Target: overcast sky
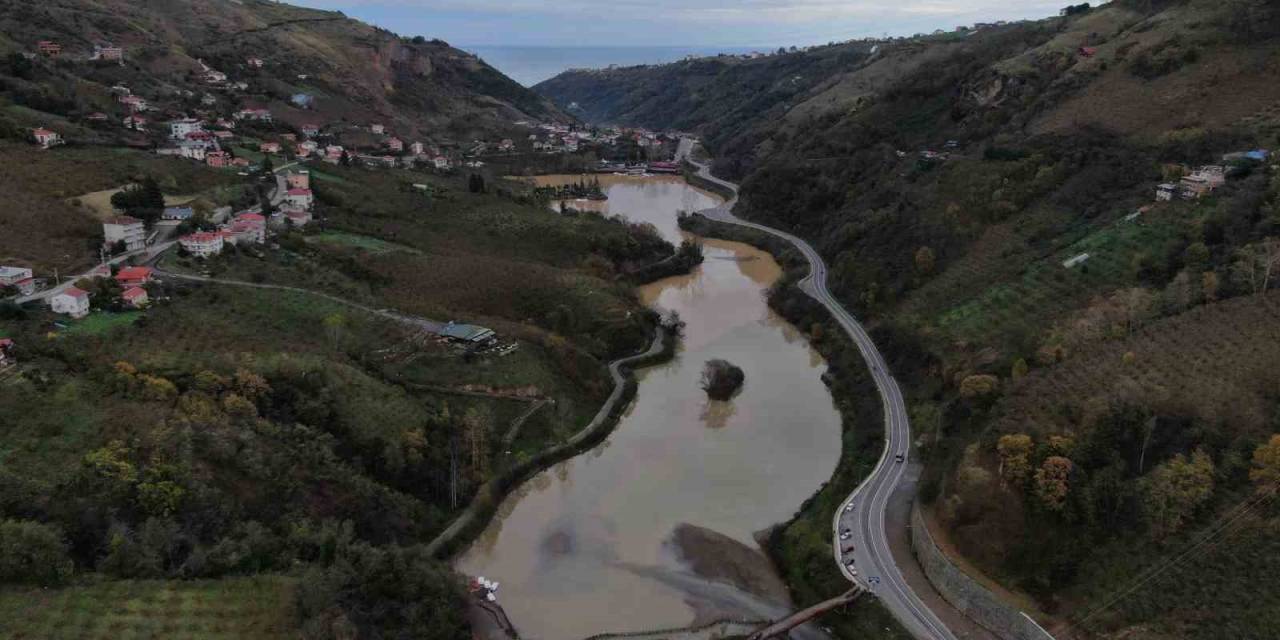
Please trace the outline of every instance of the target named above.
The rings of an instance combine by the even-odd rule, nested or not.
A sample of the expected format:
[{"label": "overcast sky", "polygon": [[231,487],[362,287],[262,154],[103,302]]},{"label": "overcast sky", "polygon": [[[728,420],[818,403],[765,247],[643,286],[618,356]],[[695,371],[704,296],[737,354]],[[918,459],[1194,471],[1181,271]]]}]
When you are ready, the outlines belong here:
[{"label": "overcast sky", "polygon": [[900,35],[946,29],[975,22],[1048,17],[1073,0],[560,0],[549,2],[530,0],[287,0],[293,4],[335,10],[402,34],[441,38],[455,45],[650,46],[774,46],[807,45],[883,34]]}]

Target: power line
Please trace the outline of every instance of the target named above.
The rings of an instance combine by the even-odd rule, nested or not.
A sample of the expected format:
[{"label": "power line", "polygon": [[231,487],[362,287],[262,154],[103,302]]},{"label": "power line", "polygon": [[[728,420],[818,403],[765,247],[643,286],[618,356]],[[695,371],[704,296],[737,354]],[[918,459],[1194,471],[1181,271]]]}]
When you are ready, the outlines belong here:
[{"label": "power line", "polygon": [[1221,533],[1228,530],[1238,521],[1249,514],[1254,507],[1275,497],[1277,485],[1272,485],[1258,497],[1244,500],[1230,512],[1219,519],[1206,533],[1177,555],[1161,564],[1152,567],[1133,579],[1129,585],[1118,590],[1106,601],[1090,610],[1082,617],[1068,624],[1067,631],[1084,626],[1089,619],[1111,608],[1135,591],[1183,561]]}]

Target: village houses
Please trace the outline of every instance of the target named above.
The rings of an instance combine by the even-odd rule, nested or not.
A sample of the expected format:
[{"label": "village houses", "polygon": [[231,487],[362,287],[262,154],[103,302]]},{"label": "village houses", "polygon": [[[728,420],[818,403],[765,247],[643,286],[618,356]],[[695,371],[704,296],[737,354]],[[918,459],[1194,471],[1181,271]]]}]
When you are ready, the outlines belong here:
[{"label": "village houses", "polygon": [[304,169],[289,171],[286,176],[286,181],[289,189],[310,189],[309,171]]},{"label": "village houses", "polygon": [[181,221],[188,220],[194,217],[194,209],[189,206],[173,206],[171,207],[166,207],[163,211],[161,218],[165,220],[176,220]]},{"label": "village houses", "polygon": [[207,258],[211,256],[220,254],[224,245],[223,235],[216,232],[197,232],[179,238],[179,246],[194,257]]},{"label": "village houses", "polygon": [[74,318],[82,318],[88,315],[90,308],[89,294],[81,289],[71,286],[49,298],[51,310],[55,313],[68,315]]},{"label": "village houses", "polygon": [[245,120],[265,122],[271,122],[273,119],[271,112],[267,109],[263,108],[248,108],[235,112],[232,117],[236,120]]},{"label": "village houses", "polygon": [[372,133],[380,135],[385,133],[385,129],[384,125],[380,124],[370,124],[370,130]]},{"label": "village houses", "polygon": [[202,121],[197,119],[189,118],[181,118],[169,122],[170,136],[172,139],[179,140],[187,139],[190,134],[204,131]]},{"label": "village houses", "polygon": [[43,128],[38,128],[33,130],[33,137],[36,143],[39,144],[42,148],[47,149],[65,143],[58,132]]},{"label": "village houses", "polygon": [[391,137],[386,141],[386,145],[388,149],[394,152],[398,152],[403,151],[404,146],[403,141],[395,137]]},{"label": "village houses", "polygon": [[123,48],[109,44],[96,44],[91,59],[97,61],[123,62],[124,56]]},{"label": "village houses", "polygon": [[132,112],[148,111],[150,108],[146,100],[139,96],[126,94],[128,95],[122,95],[117,98],[118,102],[122,104]]},{"label": "village houses", "polygon": [[250,243],[260,244],[265,242],[266,234],[266,218],[260,214],[252,213],[244,213],[237,216],[223,231],[231,233],[230,238],[233,244]]},{"label": "village houses", "polygon": [[143,117],[135,115],[128,115],[122,121],[124,128],[139,131],[143,131],[146,129],[147,119]]},{"label": "village houses", "polygon": [[247,65],[251,68],[259,69],[263,67],[265,63],[263,59],[256,57],[251,57],[246,60]]},{"label": "village houses", "polygon": [[208,152],[205,157],[205,161],[208,166],[215,168],[225,168],[231,166],[232,162],[232,157],[228,152],[219,150]]},{"label": "village houses", "polygon": [[37,49],[40,54],[49,57],[56,57],[60,55],[62,51],[62,46],[55,41],[37,41]]},{"label": "village houses", "polygon": [[1224,184],[1226,180],[1226,168],[1219,165],[1204,166],[1185,176],[1177,183],[1163,183],[1157,186],[1156,195],[1156,201],[1172,201],[1175,197],[1186,200],[1193,200],[1201,198],[1211,193]]},{"label": "village houses", "polygon": [[264,142],[259,145],[259,152],[267,154],[279,154],[281,151],[281,145],[277,142]]},{"label": "village houses", "polygon": [[121,300],[128,306],[136,309],[145,306],[149,301],[148,293],[143,287],[131,287],[124,290],[121,295]]},{"label": "village houses", "polygon": [[31,295],[35,289],[35,282],[32,270],[28,268],[8,266],[0,266],[0,288],[8,287],[12,287],[18,291],[20,295]]},{"label": "village houses", "polygon": [[115,247],[118,243],[123,242],[126,252],[141,249],[145,246],[146,233],[143,221],[129,216],[117,216],[103,221],[104,243],[109,250]]},{"label": "village houses", "polygon": [[299,188],[291,188],[286,192],[285,201],[297,207],[304,209],[311,209],[313,201],[313,195],[311,189]]},{"label": "village houses", "polygon": [[123,287],[140,286],[147,284],[152,280],[153,274],[153,269],[145,266],[131,266],[120,269],[113,278]]}]

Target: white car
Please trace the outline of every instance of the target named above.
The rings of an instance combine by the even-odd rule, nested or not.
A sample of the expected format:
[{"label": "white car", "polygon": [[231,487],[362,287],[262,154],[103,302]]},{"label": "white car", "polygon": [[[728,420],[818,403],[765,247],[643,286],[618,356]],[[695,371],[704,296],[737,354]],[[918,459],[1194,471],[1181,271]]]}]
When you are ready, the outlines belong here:
[{"label": "white car", "polygon": [[849,502],[844,509],[845,512],[849,512],[853,511],[854,507],[854,502]]},{"label": "white car", "polygon": [[841,541],[848,540],[851,536],[851,534],[847,532],[842,532],[839,537]]},{"label": "white car", "polygon": [[846,567],[848,567],[852,568],[854,566],[855,562],[853,558],[847,559],[844,563]]}]

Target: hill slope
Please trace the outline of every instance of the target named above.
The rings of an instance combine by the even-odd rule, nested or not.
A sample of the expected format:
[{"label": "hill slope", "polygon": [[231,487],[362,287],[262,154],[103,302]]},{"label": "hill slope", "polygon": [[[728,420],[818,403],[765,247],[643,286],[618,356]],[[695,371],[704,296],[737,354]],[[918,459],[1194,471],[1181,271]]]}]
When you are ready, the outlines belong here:
[{"label": "hill slope", "polygon": [[[122,81],[137,94],[180,110],[185,90],[200,94],[212,89],[200,79],[201,61],[228,76],[229,82],[246,81],[249,89],[213,91],[220,100],[249,102],[272,108],[278,117],[290,122],[347,120],[355,123],[380,122],[404,136],[455,136],[460,139],[506,126],[519,119],[563,119],[555,108],[477,58],[437,40],[407,39],[334,13],[261,0],[153,0],[130,2],[123,0],[51,0],[0,15],[0,53],[33,51],[38,40],[53,40],[64,46],[57,69],[66,75],[65,97],[76,108],[102,110],[111,104],[106,88]],[[95,44],[107,42],[124,48],[126,66],[81,62],[91,55]],[[289,108],[289,99],[300,92],[314,96],[313,110]],[[261,68],[248,63],[250,57],[262,60]]]},{"label": "hill slope", "polygon": [[[1267,164],[1222,158],[1226,153],[1280,145],[1280,86],[1275,83],[1280,50],[1280,7],[1258,0],[1123,1],[1071,16],[904,40],[849,43],[751,60],[725,58],[561,75],[534,89],[591,119],[695,131],[715,155],[717,172],[742,181],[740,215],[797,231],[828,257],[834,293],[869,320],[903,357],[900,365],[927,468],[922,491],[957,548],[992,577],[1033,597],[1044,610],[1083,633],[1129,637],[1215,637],[1229,627],[1239,637],[1259,637],[1275,623],[1247,594],[1275,581],[1266,563],[1234,562],[1226,569],[1151,582],[1138,596],[1095,614],[1091,611],[1141,570],[1171,556],[1255,491],[1268,492],[1264,444],[1275,431],[1274,354],[1256,347],[1270,340],[1264,329],[1241,331],[1243,317],[1265,324],[1273,307],[1261,275],[1274,260],[1279,178]],[[1156,186],[1210,163],[1227,165],[1227,183],[1200,200],[1153,203]],[[1197,560],[1200,566],[1258,554],[1250,533],[1230,537]],[[1255,608],[1190,606],[1206,588]],[[1274,511],[1260,510],[1251,533],[1275,528]]]}]

